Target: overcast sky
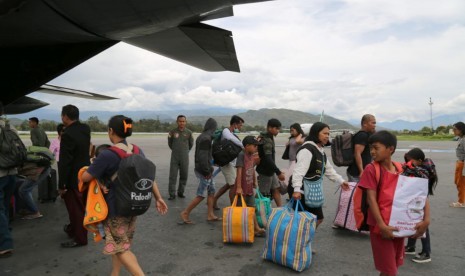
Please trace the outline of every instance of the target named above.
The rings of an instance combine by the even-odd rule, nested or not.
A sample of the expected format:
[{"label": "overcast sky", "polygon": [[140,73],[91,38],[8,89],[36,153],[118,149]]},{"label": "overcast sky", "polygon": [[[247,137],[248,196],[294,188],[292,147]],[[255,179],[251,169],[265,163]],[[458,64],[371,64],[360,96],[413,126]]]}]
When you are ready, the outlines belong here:
[{"label": "overcast sky", "polygon": [[398,119],[414,121],[430,119],[429,97],[433,97],[433,116],[462,112],[465,104],[465,0],[438,1],[434,0],[356,0],[340,1],[318,0],[280,0],[271,2],[234,6],[235,16],[205,23],[232,31],[242,73],[222,72],[206,72],[121,42],[49,83],[114,96],[121,100],[99,102],[34,93],[34,97],[52,103],[48,108],[60,110],[63,104],[73,103],[83,110],[107,110],[111,111],[138,110],[192,109],[221,106],[245,109],[276,108],[287,108],[318,114],[323,110],[327,114],[343,120],[358,119],[365,113],[374,113],[379,121],[392,121]]}]

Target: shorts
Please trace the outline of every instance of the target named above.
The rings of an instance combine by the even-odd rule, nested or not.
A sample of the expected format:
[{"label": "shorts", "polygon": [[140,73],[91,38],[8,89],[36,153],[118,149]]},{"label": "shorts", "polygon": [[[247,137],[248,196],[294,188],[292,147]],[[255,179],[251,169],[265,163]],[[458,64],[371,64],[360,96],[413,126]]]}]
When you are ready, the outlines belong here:
[{"label": "shorts", "polygon": [[258,175],[257,179],[260,192],[265,196],[270,196],[271,194],[271,190],[273,190],[279,188],[280,186],[277,176],[274,173],[272,176]]},{"label": "shorts", "polygon": [[196,195],[201,197],[205,197],[205,191],[207,191],[207,195],[214,195],[216,191],[215,192],[215,188],[213,178],[207,179],[205,179],[203,175],[202,175],[196,171],[195,170],[195,174],[199,181],[199,184]]},{"label": "shorts", "polygon": [[236,174],[236,170],[235,165],[234,167],[232,163],[228,163],[228,164],[220,168],[225,178],[227,185],[228,183],[231,187],[232,186],[235,184]]},{"label": "shorts", "polygon": [[384,240],[380,234],[373,233],[371,225],[370,227],[370,237],[375,267],[378,271],[391,275],[397,275],[398,267],[404,263],[404,238],[385,239]]},{"label": "shorts", "polygon": [[[255,209],[255,196],[253,195],[243,195],[243,197],[247,207],[254,207]],[[238,199],[237,206],[242,206],[242,202],[239,196]]]},{"label": "shorts", "polygon": [[131,245],[132,240],[134,235],[135,227],[136,217],[113,217],[105,220],[103,224],[104,224],[105,237],[105,245],[103,251],[104,254],[108,255],[112,255],[124,252],[129,250]]}]

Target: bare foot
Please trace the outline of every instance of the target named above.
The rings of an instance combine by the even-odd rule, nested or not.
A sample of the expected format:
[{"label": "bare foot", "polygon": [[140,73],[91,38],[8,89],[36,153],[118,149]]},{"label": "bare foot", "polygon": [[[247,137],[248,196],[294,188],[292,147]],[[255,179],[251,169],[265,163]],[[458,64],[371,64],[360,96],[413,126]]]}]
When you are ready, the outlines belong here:
[{"label": "bare foot", "polygon": [[207,221],[221,221],[222,219],[222,218],[214,216],[209,216],[207,219]]},{"label": "bare foot", "polygon": [[266,232],[265,229],[261,228],[257,229],[255,229],[255,236],[258,237],[264,237]]},{"label": "bare foot", "polygon": [[183,223],[187,224],[191,224],[194,223],[190,220],[188,215],[186,211],[182,211],[180,215],[182,219]]}]

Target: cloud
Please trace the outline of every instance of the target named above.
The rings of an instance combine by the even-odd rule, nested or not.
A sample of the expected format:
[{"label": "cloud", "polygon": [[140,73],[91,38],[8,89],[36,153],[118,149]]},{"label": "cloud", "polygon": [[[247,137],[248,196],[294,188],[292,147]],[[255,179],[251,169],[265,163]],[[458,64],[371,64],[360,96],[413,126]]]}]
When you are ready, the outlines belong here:
[{"label": "cloud", "polygon": [[364,113],[374,113],[379,121],[406,120],[423,120],[429,116],[429,97],[433,98],[436,115],[458,112],[464,103],[465,71],[465,16],[465,2],[458,0],[440,4],[436,1],[366,1],[358,0],[336,1],[322,1],[295,0],[291,1],[276,1],[236,6],[234,17],[205,22],[232,31],[242,73],[222,72],[206,72],[135,47],[121,43],[93,58],[53,81],[54,84],[116,96],[121,100],[102,103],[61,97],[39,96],[44,100],[49,99],[53,108],[60,109],[64,101],[72,101],[86,110],[98,109],[113,110],[161,110],[178,106],[197,108],[213,106],[251,109],[268,108],[289,108],[319,114],[323,108],[326,114],[343,119],[359,119]]}]

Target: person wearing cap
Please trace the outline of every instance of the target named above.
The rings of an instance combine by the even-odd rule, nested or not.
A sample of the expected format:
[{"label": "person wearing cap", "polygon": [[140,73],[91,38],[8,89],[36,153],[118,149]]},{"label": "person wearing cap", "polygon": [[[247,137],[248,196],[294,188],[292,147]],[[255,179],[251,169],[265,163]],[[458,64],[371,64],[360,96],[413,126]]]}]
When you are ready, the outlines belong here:
[{"label": "person wearing cap", "polygon": [[71,240],[61,243],[61,246],[65,248],[72,248],[87,245],[88,241],[87,236],[87,230],[84,228],[83,223],[85,212],[85,200],[84,196],[78,189],[78,173],[81,168],[90,164],[90,157],[89,153],[91,134],[90,126],[79,121],[79,109],[73,105],[67,105],[62,107],[61,115],[65,130],[61,136],[58,169],[59,177],[59,194],[64,200],[68,212],[69,220],[69,224],[65,224],[63,230],[67,233]]},{"label": "person wearing cap", "polygon": [[278,135],[281,128],[281,122],[277,119],[272,119],[268,120],[266,132],[262,132],[259,137],[259,139],[264,145],[260,146],[258,152],[259,152],[260,162],[256,167],[256,171],[258,174],[258,180],[260,192],[265,196],[273,197],[278,208],[282,206],[281,194],[279,190],[280,185],[278,179],[283,182],[285,179],[285,174],[277,166],[275,162],[275,144],[274,137]]},{"label": "person wearing cap", "polygon": [[[236,176],[234,188],[232,190],[238,195],[242,194],[246,203],[247,207],[251,207],[255,208],[255,203],[254,188],[258,187],[255,171],[255,154],[256,156],[258,145],[261,143],[253,136],[247,136],[243,139],[242,143],[244,147],[243,151],[240,152],[236,160]],[[259,226],[256,216],[254,216],[254,231],[256,236],[264,236],[265,230]]]},{"label": "person wearing cap", "polygon": [[47,135],[43,129],[39,124],[39,121],[37,117],[32,117],[30,118],[29,119],[29,125],[31,129],[30,131],[30,135],[33,147],[34,146],[46,147],[49,148],[50,146],[50,142]]}]

